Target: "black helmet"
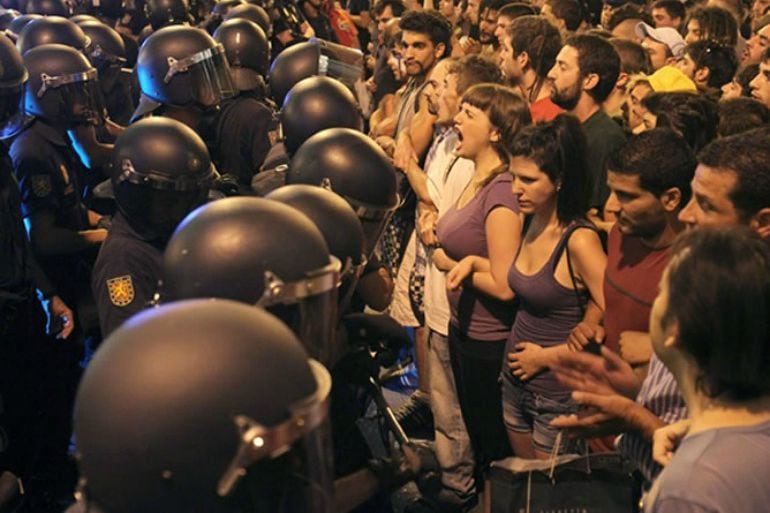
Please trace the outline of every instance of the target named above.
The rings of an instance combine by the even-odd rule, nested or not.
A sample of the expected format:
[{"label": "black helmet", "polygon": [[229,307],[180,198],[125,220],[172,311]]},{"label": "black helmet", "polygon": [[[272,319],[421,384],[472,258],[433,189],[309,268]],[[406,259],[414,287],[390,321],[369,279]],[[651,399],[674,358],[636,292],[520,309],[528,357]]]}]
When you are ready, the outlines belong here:
[{"label": "black helmet", "polygon": [[280,115],[287,152],[292,155],[310,136],[327,128],[342,127],[363,130],[363,120],[354,96],[350,91],[337,80],[326,77],[316,77],[305,78],[295,85],[289,92],[285,99]]},{"label": "black helmet", "polygon": [[186,26],[172,26],[162,28],[149,36],[142,45],[139,52],[136,69],[143,99],[133,116],[134,120],[162,105],[185,106],[197,105],[207,107],[218,105],[222,99],[230,96],[234,93],[228,66],[223,47],[203,30]]},{"label": "black helmet", "polygon": [[148,0],[145,6],[145,11],[153,30],[157,30],[163,27],[175,25],[191,23],[193,20],[189,12],[189,8],[187,0]]},{"label": "black helmet", "polygon": [[89,43],[88,38],[83,31],[78,25],[67,19],[59,16],[46,16],[41,19],[33,20],[24,27],[19,35],[17,42],[17,46],[23,56],[30,49],[46,44],[59,44],[68,46],[80,51],[84,51]]},{"label": "black helmet", "polygon": [[92,64],[97,69],[102,90],[105,95],[112,91],[120,75],[122,68],[126,65],[127,59],[125,44],[119,34],[112,28],[98,20],[80,22],[79,25],[91,42],[85,52]]},{"label": "black helmet", "polygon": [[100,22],[99,18],[89,14],[78,14],[70,17],[69,20],[79,25],[85,22]]},{"label": "black helmet", "polygon": [[324,75],[336,78],[350,87],[363,76],[363,55],[360,51],[318,39],[312,39],[309,41],[296,44],[284,50],[275,58],[270,71],[270,79],[271,93],[277,105],[282,105],[285,97],[289,90],[302,79],[317,75]]},{"label": "black helmet", "polygon": [[269,69],[270,50],[268,40],[261,28],[251,21],[236,18],[222,23],[214,33],[214,39],[224,47],[234,85],[241,91],[249,91],[264,87],[264,79]]},{"label": "black helmet", "polygon": [[17,18],[21,15],[19,11],[14,10],[10,9],[11,10],[4,10],[0,15],[0,31],[10,31],[10,26],[12,21]]},{"label": "black helmet", "polygon": [[162,284],[160,298],[162,302],[199,297],[225,298],[266,307],[293,328],[312,355],[327,365],[338,357],[335,338],[337,290],[340,262],[331,255],[322,234],[310,219],[292,207],[261,198],[241,197],[214,201],[199,208],[182,221],[166,247],[162,268]]},{"label": "black helmet", "polygon": [[43,19],[43,15],[31,14],[22,14],[22,15],[15,17],[10,23],[8,27],[9,31],[18,36],[25,26],[35,20]]},{"label": "black helmet", "polygon": [[360,132],[346,128],[331,128],[318,133],[308,139],[293,156],[286,179],[288,184],[300,183],[325,186],[340,195],[348,201],[356,212],[363,225],[366,238],[367,257],[371,254],[390,216],[399,204],[396,172],[387,155],[371,139]]},{"label": "black helmet", "polygon": [[[238,5],[230,9],[225,17],[225,20],[229,20],[237,18],[246,19],[255,23],[260,26],[266,36],[270,37],[272,29],[272,23],[269,15],[265,9],[260,6],[252,4],[245,4],[241,5]],[[263,75],[267,75],[266,71]]]},{"label": "black helmet", "polygon": [[0,132],[0,139],[14,134],[18,131],[13,127],[18,127],[22,121],[20,113],[20,109],[24,86],[28,79],[28,74],[20,54],[10,39],[0,34],[0,124],[2,128]]},{"label": "black helmet", "polygon": [[237,6],[244,4],[244,0],[220,0],[215,3],[210,11],[215,15],[221,17],[225,17],[231,9]]},{"label": "black helmet", "polygon": [[66,17],[70,15],[69,9],[66,3],[62,0],[27,0],[26,2],[25,9],[26,13],[33,14],[38,14],[48,16],[55,16]]},{"label": "black helmet", "polygon": [[365,250],[365,240],[362,226],[352,207],[340,196],[319,186],[296,184],[281,187],[270,193],[266,198],[288,204],[308,216],[316,225],[324,236],[331,254],[342,262],[341,283],[339,295],[340,314],[345,312],[351,294],[366,263]]},{"label": "black helmet", "polygon": [[100,79],[102,71],[112,66],[113,67],[122,68],[127,63],[125,44],[117,31],[98,20],[86,20],[78,24],[89,39],[90,43],[85,52],[92,63],[100,73]]},{"label": "black helmet", "polygon": [[23,54],[24,63],[29,73],[29,81],[25,89],[24,102],[24,109],[28,114],[70,125],[85,123],[99,124],[105,115],[102,97],[97,78],[98,74],[84,55],[71,47],[59,44],[46,44],[32,49]]},{"label": "black helmet", "polygon": [[73,415],[81,477],[78,498],[84,510],[111,513],[236,513],[241,512],[330,513],[332,505],[331,479],[332,471],[328,416],[331,379],[326,368],[309,358],[294,334],[264,310],[228,301],[196,300],[167,305],[140,313],[111,334],[90,363],[79,386]]},{"label": "black helmet", "polygon": [[180,122],[165,117],[151,117],[132,124],[118,137],[113,152],[113,189],[118,207],[135,230],[148,240],[168,238],[179,223],[187,214],[205,202],[210,187],[217,176],[204,143],[194,131]]}]

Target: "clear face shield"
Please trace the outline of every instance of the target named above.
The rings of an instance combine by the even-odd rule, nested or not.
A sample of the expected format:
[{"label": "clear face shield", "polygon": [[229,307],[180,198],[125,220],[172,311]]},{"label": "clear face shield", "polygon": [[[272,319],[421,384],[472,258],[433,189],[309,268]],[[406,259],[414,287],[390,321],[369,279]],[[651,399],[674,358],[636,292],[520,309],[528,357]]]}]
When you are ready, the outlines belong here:
[{"label": "clear face shield", "polygon": [[333,464],[329,417],[329,399],[331,388],[331,378],[326,368],[317,361],[311,360],[310,364],[318,384],[316,394],[290,407],[290,418],[281,424],[269,427],[263,426],[246,416],[235,416],[235,423],[240,435],[240,446],[231,463],[220,479],[217,488],[217,495],[232,498],[240,505],[240,510],[255,513],[331,513],[333,506]]},{"label": "clear face shield", "polygon": [[348,86],[352,88],[358,81],[362,80],[364,73],[364,54],[359,50],[350,48],[321,39],[313,38],[309,41],[319,46],[319,74],[336,79]]},{"label": "clear face shield", "polygon": [[338,344],[336,335],[338,300],[338,292],[341,264],[337,258],[331,257],[332,262],[328,266],[308,275],[304,279],[293,282],[286,282],[268,270],[265,274],[265,291],[257,304],[275,315],[294,331],[310,355],[325,365],[331,367],[338,360],[342,353],[342,348]]},{"label": "clear face shield", "polygon": [[44,73],[41,74],[41,86],[36,93],[37,97],[41,99],[49,91],[57,93],[53,100],[52,111],[57,119],[61,119],[72,125],[88,124],[97,126],[101,125],[106,116],[103,98],[99,84],[97,70],[92,68],[84,72],[55,76],[51,76]]},{"label": "clear face shield", "polygon": [[362,275],[367,263],[366,255],[361,255],[356,264],[349,258],[345,261],[340,277],[340,283],[338,295],[338,319],[347,313],[354,293],[360,277]]},{"label": "clear face shield", "polygon": [[168,57],[169,67],[163,81],[168,84],[177,75],[185,74],[191,88],[194,102],[207,107],[217,106],[224,99],[232,97],[238,92],[232,81],[229,67],[223,46],[219,43],[216,47],[207,49],[180,60]]}]

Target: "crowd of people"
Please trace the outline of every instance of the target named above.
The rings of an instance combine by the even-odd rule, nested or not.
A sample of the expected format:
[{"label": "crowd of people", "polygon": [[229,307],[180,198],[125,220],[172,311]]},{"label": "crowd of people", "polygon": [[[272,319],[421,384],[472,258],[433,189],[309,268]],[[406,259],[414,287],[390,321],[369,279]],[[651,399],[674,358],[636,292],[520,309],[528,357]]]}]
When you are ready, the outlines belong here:
[{"label": "crowd of people", "polygon": [[[0,510],[63,512],[77,486],[75,511],[372,512],[393,510],[387,496],[402,483],[420,478],[427,456],[407,436],[427,437],[438,480],[407,508],[410,512],[489,510],[489,465],[509,457],[546,460],[562,454],[617,452],[633,464],[643,512],[761,512],[770,497],[761,477],[770,465],[770,250],[762,239],[770,236],[770,3],[766,0],[536,0],[510,3],[503,0],[351,0],[346,6],[331,0],[2,0],[0,47],[0,237]],[[380,368],[413,343],[419,387],[394,413],[377,400]],[[400,447],[375,458],[358,427],[373,394]]]}]

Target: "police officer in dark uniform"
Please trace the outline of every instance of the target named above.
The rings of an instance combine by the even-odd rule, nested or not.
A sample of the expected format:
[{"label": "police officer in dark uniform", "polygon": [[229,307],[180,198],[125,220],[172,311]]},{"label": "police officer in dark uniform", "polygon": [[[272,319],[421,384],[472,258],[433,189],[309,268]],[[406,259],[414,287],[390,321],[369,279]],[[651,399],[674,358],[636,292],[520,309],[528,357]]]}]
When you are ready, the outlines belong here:
[{"label": "police officer in dark uniform", "polygon": [[109,118],[120,125],[127,125],[138,101],[139,92],[135,77],[130,69],[126,68],[127,58],[125,43],[114,29],[97,20],[91,21],[86,20],[78,24],[91,42],[86,50],[87,56],[99,73],[99,82],[105,102]]},{"label": "police officer in dark uniform", "polygon": [[[265,9],[258,5],[248,3],[235,6],[229,9],[224,19],[225,21],[237,18],[242,19],[246,19],[255,23],[261,28],[269,40],[272,34],[272,22],[269,15]],[[262,75],[267,76],[267,72]]]},{"label": "police officer in dark uniform", "polygon": [[[62,339],[68,338],[74,327],[74,314],[58,295],[35,258],[24,228],[18,187],[5,144],[0,142],[0,394],[3,406],[0,416],[0,425],[4,431],[7,445],[0,455],[0,470],[3,482],[9,477],[17,477],[26,482],[34,465],[39,441],[37,437],[46,419],[40,417],[40,411],[46,399],[46,386],[50,384],[45,374],[51,347],[62,342],[51,340],[55,336]],[[4,136],[12,135],[20,126],[12,120],[17,116],[24,85],[28,76],[19,53],[9,39],[0,35],[0,120]]]},{"label": "police officer in dark uniform", "polygon": [[263,306],[286,322],[298,335],[311,355],[330,366],[341,354],[334,335],[336,324],[337,289],[341,262],[331,256],[323,236],[313,222],[298,210],[278,202],[260,198],[242,197],[223,199],[209,203],[192,212],[179,226],[166,247],[162,265],[160,301],[164,302],[203,297],[232,299],[255,305]]},{"label": "police officer in dark uniform", "polygon": [[187,513],[195,511],[214,513],[266,512],[275,513],[331,513],[338,510],[333,501],[331,449],[328,434],[329,373],[320,363],[309,359],[299,340],[282,322],[260,308],[231,301],[192,300],[165,305],[141,313],[110,336],[85,373],[78,395],[74,418],[81,474],[78,504],[72,511],[112,513]]},{"label": "police officer in dark uniform", "polygon": [[81,124],[99,124],[103,116],[103,109],[96,71],[82,53],[64,45],[42,45],[29,50],[23,58],[30,77],[25,90],[24,111],[35,118],[12,142],[10,153],[21,194],[23,214],[28,224],[31,241],[45,271],[67,303],[77,310],[84,336],[99,333],[88,284],[92,265],[99,246],[107,234],[101,214],[87,208],[83,199],[87,171],[68,141],[67,130]]},{"label": "police officer in dark uniform", "polygon": [[137,122],[126,129],[117,140],[113,154],[113,189],[118,207],[109,234],[100,251],[94,269],[91,282],[93,293],[96,299],[102,333],[106,337],[127,319],[148,306],[157,290],[162,254],[169,237],[179,222],[191,211],[204,203],[216,175],[204,143],[188,126],[168,118],[154,117]]},{"label": "police officer in dark uniform", "polygon": [[140,49],[136,70],[142,95],[132,121],[153,113],[173,118],[186,124],[196,130],[205,113],[217,108],[223,99],[233,96],[234,91],[224,48],[202,29],[178,25],[162,28],[149,36]]},{"label": "police officer in dark uniform", "polygon": [[275,127],[273,112],[265,98],[266,88],[264,79],[269,68],[269,43],[262,29],[251,21],[236,18],[223,22],[214,34],[214,39],[224,47],[229,65],[233,84],[238,92],[236,96],[223,101],[217,114],[207,122],[204,138],[210,141],[212,157],[221,173],[236,176],[242,192],[250,192],[251,179],[263,163],[271,144],[269,134]]},{"label": "police officer in dark uniform", "polygon": [[281,122],[283,138],[282,144],[274,146],[266,158],[262,171],[253,178],[252,187],[258,195],[264,195],[285,184],[285,177],[290,158],[307,139],[314,134],[328,128],[339,127],[346,127],[361,131],[363,124],[363,119],[353,94],[337,80],[328,77],[314,76],[299,81],[286,95],[279,117]]},{"label": "police officer in dark uniform", "polygon": [[[358,216],[364,229],[368,261],[360,279],[351,306],[353,311],[363,311],[365,304],[376,310],[383,310],[390,302],[393,287],[393,283],[387,271],[374,254],[374,250],[390,217],[399,204],[396,173],[388,157],[372,140],[360,132],[346,128],[332,128],[320,132],[312,136],[297,150],[286,173],[286,183],[324,185],[347,200]],[[367,166],[361,166],[360,162],[366,162]]]}]

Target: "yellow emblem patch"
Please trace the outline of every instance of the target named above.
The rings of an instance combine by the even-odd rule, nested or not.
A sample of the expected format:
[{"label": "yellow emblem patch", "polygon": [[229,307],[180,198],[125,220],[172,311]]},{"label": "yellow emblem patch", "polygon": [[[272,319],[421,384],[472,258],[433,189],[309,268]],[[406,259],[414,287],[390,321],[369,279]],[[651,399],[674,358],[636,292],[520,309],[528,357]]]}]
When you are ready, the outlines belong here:
[{"label": "yellow emblem patch", "polygon": [[45,197],[51,194],[52,190],[52,186],[51,181],[49,175],[30,175],[30,181],[31,187],[34,195],[41,198]]},{"label": "yellow emblem patch", "polygon": [[127,306],[133,302],[135,295],[133,283],[130,275],[125,275],[110,279],[109,278],[106,282],[111,302],[116,306],[121,307]]}]

